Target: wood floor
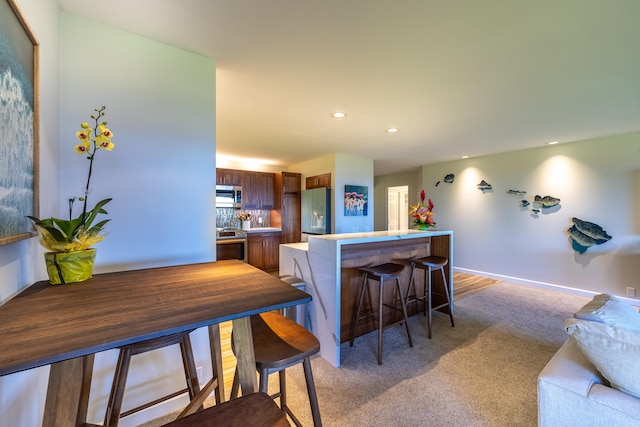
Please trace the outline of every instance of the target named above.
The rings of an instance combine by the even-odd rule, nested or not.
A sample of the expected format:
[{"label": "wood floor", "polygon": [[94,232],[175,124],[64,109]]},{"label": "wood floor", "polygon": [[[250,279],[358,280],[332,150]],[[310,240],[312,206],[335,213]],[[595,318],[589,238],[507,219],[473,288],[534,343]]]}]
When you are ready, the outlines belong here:
[{"label": "wood floor", "polygon": [[499,280],[487,278],[461,273],[454,272],[454,300],[463,298],[471,294],[487,288],[499,282]]},{"label": "wood floor", "polygon": [[[223,322],[220,326],[222,349],[223,377],[224,377],[226,397],[228,400],[235,369],[236,360],[231,349],[231,333],[232,329],[231,322]],[[498,280],[454,272],[454,281],[455,285],[454,294],[454,301],[462,298],[491,286],[498,282]]]}]

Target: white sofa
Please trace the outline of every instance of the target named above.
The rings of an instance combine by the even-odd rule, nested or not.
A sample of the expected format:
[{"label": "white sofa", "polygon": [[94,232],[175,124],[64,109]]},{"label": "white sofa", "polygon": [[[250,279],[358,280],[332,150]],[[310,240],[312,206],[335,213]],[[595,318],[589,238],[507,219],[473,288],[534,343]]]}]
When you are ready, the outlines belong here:
[{"label": "white sofa", "polygon": [[585,356],[573,339],[569,338],[548,363],[538,378],[538,425],[542,427],[625,426],[640,426],[640,399],[610,387],[594,366]]}]

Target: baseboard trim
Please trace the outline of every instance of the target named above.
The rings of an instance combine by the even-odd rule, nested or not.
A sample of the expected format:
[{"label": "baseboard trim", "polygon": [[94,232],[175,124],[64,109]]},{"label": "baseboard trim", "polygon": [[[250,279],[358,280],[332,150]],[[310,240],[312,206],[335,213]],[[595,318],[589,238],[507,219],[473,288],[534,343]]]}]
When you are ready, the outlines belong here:
[{"label": "baseboard trim", "polygon": [[[598,293],[596,292],[583,290],[583,289],[569,287],[550,283],[534,281],[527,279],[497,274],[490,273],[482,271],[456,267],[454,267],[453,270],[460,273],[468,274],[499,280],[541,288],[555,290],[587,297],[592,297]],[[635,301],[637,304],[637,300],[628,299],[628,301]],[[625,299],[627,298],[621,297],[619,297]]]},{"label": "baseboard trim", "polygon": [[[540,288],[554,290],[563,292],[587,297],[591,298],[600,292],[589,291],[577,288],[569,287],[550,283],[534,281],[527,279],[491,273],[469,269],[456,267],[452,267],[455,272],[474,275],[482,277],[505,281],[512,283],[525,285]],[[636,299],[625,297],[627,296],[615,295],[619,298],[636,307],[640,306],[640,302]]]}]

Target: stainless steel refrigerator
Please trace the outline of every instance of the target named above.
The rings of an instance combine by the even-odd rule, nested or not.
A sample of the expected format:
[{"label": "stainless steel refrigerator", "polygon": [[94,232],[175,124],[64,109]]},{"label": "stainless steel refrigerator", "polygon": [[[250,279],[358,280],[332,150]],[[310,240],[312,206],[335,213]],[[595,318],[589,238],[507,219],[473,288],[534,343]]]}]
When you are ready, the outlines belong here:
[{"label": "stainless steel refrigerator", "polygon": [[301,208],[302,216],[301,220],[302,232],[308,234],[331,234],[331,188],[315,188],[317,189],[305,190],[302,191]]}]

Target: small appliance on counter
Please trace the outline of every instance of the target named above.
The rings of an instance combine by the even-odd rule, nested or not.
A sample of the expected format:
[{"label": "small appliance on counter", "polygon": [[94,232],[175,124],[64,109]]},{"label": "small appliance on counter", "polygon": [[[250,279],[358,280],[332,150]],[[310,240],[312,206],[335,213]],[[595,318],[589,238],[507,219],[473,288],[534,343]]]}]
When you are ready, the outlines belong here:
[{"label": "small appliance on counter", "polygon": [[247,263],[247,233],[243,230],[235,228],[216,228],[216,260],[222,260],[237,259]]},{"label": "small appliance on counter", "polygon": [[241,209],[242,205],[242,187],[234,186],[216,185],[216,208],[228,208]]},{"label": "small appliance on counter", "polygon": [[317,189],[302,190],[301,207],[302,218],[301,219],[302,233],[311,234],[331,234],[331,188],[315,188]]}]

